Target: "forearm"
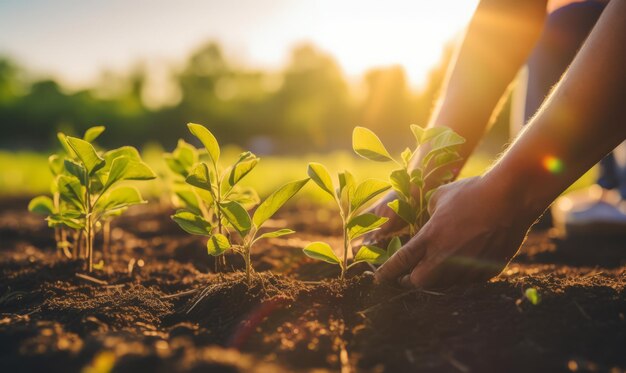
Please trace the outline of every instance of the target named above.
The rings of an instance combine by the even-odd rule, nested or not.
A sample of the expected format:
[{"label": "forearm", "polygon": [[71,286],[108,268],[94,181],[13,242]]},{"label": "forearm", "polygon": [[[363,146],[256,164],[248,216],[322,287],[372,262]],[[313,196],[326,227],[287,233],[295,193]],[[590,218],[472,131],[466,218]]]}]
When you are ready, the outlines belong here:
[{"label": "forearm", "polygon": [[565,189],[622,141],[626,138],[626,70],[626,1],[612,1],[607,7],[594,29],[566,73],[524,131],[494,167],[484,176],[485,180],[496,188],[504,190],[524,205],[519,207],[528,212],[533,217],[537,217]]},{"label": "forearm", "polygon": [[540,34],[545,17],[546,1],[542,0],[523,1],[515,0],[484,0],[479,5],[469,25],[462,43],[449,69],[440,101],[437,105],[429,122],[429,126],[445,126],[450,127],[466,139],[466,143],[460,148],[460,154],[465,159],[470,155],[483,135],[489,120],[498,102],[518,71],[526,60]]}]

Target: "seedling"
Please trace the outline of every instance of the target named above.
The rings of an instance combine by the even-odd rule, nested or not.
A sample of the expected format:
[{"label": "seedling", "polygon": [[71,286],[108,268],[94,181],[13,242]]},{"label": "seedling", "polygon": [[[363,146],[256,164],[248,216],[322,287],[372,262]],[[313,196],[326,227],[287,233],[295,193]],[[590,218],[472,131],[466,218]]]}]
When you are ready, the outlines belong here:
[{"label": "seedling", "polygon": [[309,178],[292,182],[284,185],[277,190],[261,203],[255,211],[252,218],[243,206],[235,201],[224,201],[220,203],[219,207],[228,223],[239,236],[240,244],[231,244],[226,236],[215,234],[210,237],[208,243],[208,250],[211,255],[221,255],[225,250],[230,249],[240,254],[244,258],[246,270],[246,278],[249,286],[251,279],[251,274],[253,270],[251,262],[251,248],[257,241],[261,239],[278,237],[295,233],[295,231],[288,229],[281,229],[274,231],[264,233],[257,237],[257,235],[265,222],[271,217],[307,183]]},{"label": "seedling", "polygon": [[103,222],[119,215],[131,205],[145,203],[137,189],[131,186],[118,186],[124,180],[153,180],[157,175],[143,162],[136,148],[127,146],[112,150],[100,155],[91,143],[98,135],[104,131],[104,127],[95,127],[88,130],[82,139],[59,134],[59,138],[67,153],[62,162],[62,170],[59,166],[55,183],[59,198],[58,204],[43,197],[38,197],[31,201],[30,209],[48,213],[48,221],[51,226],[63,225],[80,231],[85,235],[86,253],[89,273],[93,270],[93,246],[96,230],[101,227]]},{"label": "seedling", "polygon": [[[184,208],[177,211],[172,218],[182,229],[191,234],[210,237],[207,244],[209,254],[217,257],[225,267],[224,252],[231,247],[228,235],[228,213],[232,213],[226,206],[239,210],[239,206],[244,213],[258,203],[258,197],[254,189],[241,187],[237,184],[255,168],[260,159],[250,152],[243,152],[235,163],[226,169],[222,169],[219,162],[221,150],[216,139],[210,131],[202,125],[190,123],[188,127],[191,133],[201,141],[208,156],[208,162],[199,161],[200,157],[196,148],[180,140],[178,146],[171,154],[166,155],[166,162],[171,170],[185,180],[185,184],[175,186],[175,192],[179,200],[183,202]],[[219,268],[216,261],[216,273]]]},{"label": "seedling", "polygon": [[[82,242],[81,234],[84,221],[71,207],[69,204],[60,198],[58,183],[58,179],[60,175],[68,173],[64,165],[64,158],[70,154],[66,141],[66,135],[58,132],[57,137],[65,152],[51,155],[48,159],[49,168],[53,176],[50,188],[51,192],[51,197],[47,196],[39,196],[32,199],[28,206],[29,211],[42,215],[47,217],[49,227],[54,228],[55,234],[56,247],[59,251],[63,252],[66,257],[70,258],[79,256]],[[94,141],[106,128],[102,126],[96,126],[88,129],[84,134],[83,139],[90,142]],[[73,243],[68,241],[68,232],[73,232]],[[71,247],[73,252],[68,251]]]},{"label": "seedling", "polygon": [[[441,174],[442,168],[462,159],[456,151],[458,145],[465,143],[465,139],[446,127],[436,127],[424,129],[416,125],[410,125],[411,130],[416,140],[416,149],[407,148],[401,153],[399,161],[392,157],[376,134],[367,128],[361,127],[356,127],[353,132],[353,150],[362,157],[376,162],[394,162],[401,167],[392,171],[389,177],[392,187],[398,197],[387,205],[409,226],[409,233],[412,237],[421,228],[428,218],[427,208],[430,197],[437,187],[451,180],[454,176],[450,170]],[[421,152],[422,156],[417,164],[412,164],[413,157]]]},{"label": "seedling", "polygon": [[527,288],[524,292],[524,296],[531,304],[536,306],[537,305],[541,302],[541,298],[540,294],[537,290],[536,288]]},{"label": "seedling", "polygon": [[[388,252],[372,246],[362,246],[355,256],[353,263],[349,266],[347,257],[352,241],[365,234],[380,228],[388,219],[371,213],[361,213],[365,206],[392,186],[384,180],[369,179],[357,184],[352,174],[347,171],[338,174],[339,186],[335,186],[328,171],[321,163],[308,163],[308,175],[322,190],[330,195],[337,204],[342,222],[343,242],[343,258],[341,259],[336,255],[330,245],[324,242],[312,242],[304,248],[304,253],[309,257],[329,263],[339,265],[341,270],[340,278],[344,280],[346,270],[351,266],[360,262],[368,262],[374,264],[380,264]],[[395,252],[396,240],[389,248],[389,252]]]}]

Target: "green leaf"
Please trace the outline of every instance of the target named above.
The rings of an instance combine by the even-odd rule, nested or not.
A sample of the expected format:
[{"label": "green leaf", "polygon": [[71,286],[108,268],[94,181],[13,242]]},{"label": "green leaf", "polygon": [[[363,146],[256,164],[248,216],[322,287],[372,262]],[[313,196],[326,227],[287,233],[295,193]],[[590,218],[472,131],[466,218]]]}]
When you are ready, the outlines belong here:
[{"label": "green leaf", "polygon": [[232,187],[238,183],[242,179],[258,164],[259,160],[255,155],[250,152],[245,152],[241,154],[239,159],[233,166],[230,170],[228,178],[228,186]]},{"label": "green leaf", "polygon": [[59,214],[53,214],[46,218],[49,227],[55,227],[63,225],[70,228],[75,229],[81,229],[85,227],[85,222],[82,218],[82,214],[77,211],[70,210]]},{"label": "green leaf", "polygon": [[122,146],[122,147],[110,150],[104,153],[103,157],[108,165],[104,168],[110,168],[113,160],[119,157],[124,156],[128,158],[133,161],[142,162],[141,157],[137,149],[131,146]]},{"label": "green leaf", "polygon": [[193,166],[198,160],[198,152],[196,148],[192,145],[186,142],[182,139],[179,139],[177,145],[176,149],[174,150],[173,154],[178,161],[187,169]]},{"label": "green leaf", "polygon": [[209,171],[207,163],[201,162],[196,165],[192,170],[185,180],[189,184],[195,187],[203,189],[213,193],[213,190],[211,184]]},{"label": "green leaf", "polygon": [[231,245],[227,237],[221,234],[215,234],[210,237],[207,243],[207,249],[209,254],[213,256],[218,256],[223,254],[226,250],[230,249]]},{"label": "green leaf", "polygon": [[174,173],[178,175],[180,175],[184,177],[187,177],[188,173],[186,168],[170,153],[167,153],[163,154],[163,159],[168,168]]},{"label": "green leaf", "polygon": [[306,246],[303,250],[304,254],[314,259],[323,261],[328,263],[341,265],[341,262],[332,249],[327,243],[321,242],[312,242]]},{"label": "green leaf", "polygon": [[83,137],[84,140],[91,143],[92,142],[104,132],[106,128],[103,126],[95,126],[86,130],[86,131]]},{"label": "green leaf", "polygon": [[414,153],[411,149],[407,148],[401,153],[401,156],[403,163],[406,169],[408,167],[412,158]]},{"label": "green leaf", "polygon": [[176,188],[175,186],[174,191],[175,195],[176,195],[185,208],[191,211],[196,214],[201,215],[200,203],[195,193],[187,188]]},{"label": "green leaf", "polygon": [[266,221],[272,216],[307,183],[309,180],[308,178],[288,183],[282,186],[263,201],[256,210],[253,216],[253,222],[257,229],[261,227],[265,221]]},{"label": "green leaf", "polygon": [[424,135],[425,131],[425,129],[420,126],[413,124],[412,125],[411,123],[410,128],[415,137],[418,144],[419,145],[423,143],[422,139]]},{"label": "green leaf", "polygon": [[390,177],[391,186],[396,192],[402,196],[407,199],[411,197],[410,177],[406,169],[398,169],[391,172]]},{"label": "green leaf", "polygon": [[356,183],[354,176],[349,172],[345,171],[338,174],[339,182],[340,186],[337,194],[337,198],[341,199],[344,189],[347,192],[348,200],[350,200],[354,194],[354,190]]},{"label": "green leaf", "polygon": [[410,126],[410,127],[417,141],[418,145],[423,144],[427,142],[431,139],[445,132],[450,130],[449,128],[441,126],[427,128],[423,128],[414,124]]},{"label": "green leaf", "polygon": [[143,200],[138,190],[134,187],[127,186],[129,187],[121,187],[114,189],[102,196],[96,205],[96,210],[105,211],[115,210],[128,207],[132,205],[147,203],[147,201]]},{"label": "green leaf", "polygon": [[81,185],[86,186],[87,183],[86,172],[85,168],[80,164],[70,159],[64,159],[64,167],[67,172],[78,179]]},{"label": "green leaf", "polygon": [[424,185],[423,174],[422,170],[418,168],[415,169],[411,171],[411,175],[410,182],[414,184],[419,188],[421,189]]},{"label": "green leaf", "polygon": [[465,143],[465,139],[450,129],[445,127],[438,127],[446,130],[431,139],[431,143],[430,141],[431,148],[423,160],[424,164],[425,164],[435,155],[444,150],[447,150],[454,147],[459,145]]},{"label": "green leaf", "polygon": [[437,191],[438,188],[434,188],[426,192],[425,197],[426,205],[427,207],[430,202],[430,198],[431,199],[433,194]]},{"label": "green leaf", "polygon": [[251,187],[242,187],[244,188],[239,188],[235,191],[231,191],[227,199],[238,202],[248,210],[252,208],[257,205],[261,201],[256,191]]},{"label": "green leaf", "polygon": [[335,197],[333,183],[330,174],[326,168],[326,167],[319,163],[313,162],[308,164],[307,173],[310,178],[323,190],[330,194],[331,196]]},{"label": "green leaf", "polygon": [[184,177],[187,177],[192,166],[198,162],[198,152],[195,147],[181,139],[179,139],[176,149],[171,153],[164,154],[164,159],[167,166],[175,173]]},{"label": "green leaf", "polygon": [[441,153],[434,156],[432,162],[433,160],[433,166],[436,168],[442,167],[448,164],[459,161],[462,159],[458,153],[454,152],[444,152],[446,153]]},{"label": "green leaf", "polygon": [[279,230],[265,233],[259,236],[257,239],[270,238],[274,238],[295,233],[295,231],[290,229],[281,229]]},{"label": "green leaf", "polygon": [[39,196],[34,198],[29,202],[28,207],[28,211],[36,213],[42,215],[49,215],[53,214],[55,210],[53,201],[50,197],[46,196]]},{"label": "green leaf", "polygon": [[67,136],[63,133],[58,131],[57,136],[59,143],[60,143],[67,154],[72,157],[76,157],[76,154],[69,145],[67,141]]},{"label": "green leaf", "polygon": [[395,254],[402,246],[402,245],[401,241],[399,237],[396,236],[392,238],[387,247],[387,255],[389,258]]},{"label": "green leaf", "polygon": [[65,171],[64,164],[64,159],[55,154],[49,157],[48,160],[49,167],[53,176],[57,176],[63,173],[64,169]]},{"label": "green leaf", "polygon": [[369,213],[365,213],[351,218],[346,227],[348,231],[349,240],[352,240],[381,227],[384,223],[388,221],[388,218],[384,217],[380,217],[376,215]]},{"label": "green leaf", "polygon": [[175,214],[170,217],[174,220],[182,229],[188,233],[196,235],[211,236],[212,227],[211,224],[200,215],[186,210],[178,210]]},{"label": "green leaf", "polygon": [[80,182],[77,178],[64,175],[60,175],[58,179],[57,183],[60,196],[62,200],[75,207],[80,211],[83,211],[83,207],[84,199],[83,193]]},{"label": "green leaf", "polygon": [[365,262],[370,263],[376,265],[380,265],[384,263],[388,258],[386,251],[380,248],[373,246],[366,245],[361,247],[358,251],[354,258],[353,262]]},{"label": "green leaf", "polygon": [[353,131],[352,144],[353,142],[353,150],[362,157],[373,161],[384,162],[391,161],[393,160],[389,153],[375,133],[368,129],[363,127],[356,127]]},{"label": "green leaf", "polygon": [[220,148],[218,143],[216,139],[210,131],[205,127],[199,124],[189,123],[187,126],[192,134],[198,138],[202,143],[206,149],[213,163],[214,163],[216,166],[220,156]]},{"label": "green leaf", "polygon": [[66,139],[68,144],[72,149],[83,164],[87,171],[89,175],[101,168],[105,165],[105,160],[99,156],[93,146],[88,142],[68,135]]},{"label": "green leaf", "polygon": [[246,235],[250,231],[252,223],[250,217],[244,207],[237,202],[233,201],[220,202],[219,207],[227,221],[229,222],[231,226],[237,230],[242,237]]},{"label": "green leaf", "polygon": [[416,219],[417,219],[416,212],[411,206],[411,205],[404,201],[399,199],[395,200],[387,204],[399,217],[407,223],[411,224],[415,223]]},{"label": "green leaf", "polygon": [[116,158],[112,161],[110,171],[103,189],[106,189],[118,181],[127,180],[150,180],[156,178],[156,176],[149,166],[143,162],[130,159],[128,156],[121,156]]},{"label": "green leaf", "polygon": [[351,200],[351,210],[355,211],[376,196],[388,190],[392,186],[387,182],[382,180],[374,179],[367,179],[360,183],[356,188],[352,199]]},{"label": "green leaf", "polygon": [[525,290],[524,294],[526,298],[532,304],[536,306],[537,305],[541,302],[541,297],[539,293],[536,288],[529,288]]}]

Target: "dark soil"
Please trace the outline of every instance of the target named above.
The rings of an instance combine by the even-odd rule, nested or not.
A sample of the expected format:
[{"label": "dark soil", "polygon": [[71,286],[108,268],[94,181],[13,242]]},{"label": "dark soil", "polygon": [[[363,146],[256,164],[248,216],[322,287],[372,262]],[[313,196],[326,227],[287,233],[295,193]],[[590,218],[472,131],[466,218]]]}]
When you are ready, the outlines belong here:
[{"label": "dark soil", "polygon": [[[76,275],[85,274],[82,262],[62,258],[54,247],[53,234],[42,219],[25,211],[26,200],[0,201],[0,372],[34,371],[85,372],[200,371],[233,372],[331,371],[400,372],[541,372],[580,371],[619,372],[626,369],[626,243],[624,239],[579,238],[569,241],[552,238],[547,230],[533,232],[515,261],[497,278],[485,284],[468,284],[439,292],[402,290],[387,286],[375,285],[366,265],[355,267],[345,285],[336,280],[337,269],[305,258],[299,249],[310,240],[325,240],[340,245],[338,223],[305,205],[283,212],[274,223],[279,226],[287,221],[300,232],[286,238],[272,239],[257,247],[253,260],[258,272],[249,286],[240,270],[243,262],[238,256],[228,256],[229,272],[221,276],[211,273],[214,263],[207,253],[202,238],[188,236],[169,220],[170,210],[153,205],[134,209],[114,225],[112,249],[105,255],[106,267],[89,275],[97,281]],[[538,290],[542,301],[536,306],[524,298],[524,290],[531,287]]]}]

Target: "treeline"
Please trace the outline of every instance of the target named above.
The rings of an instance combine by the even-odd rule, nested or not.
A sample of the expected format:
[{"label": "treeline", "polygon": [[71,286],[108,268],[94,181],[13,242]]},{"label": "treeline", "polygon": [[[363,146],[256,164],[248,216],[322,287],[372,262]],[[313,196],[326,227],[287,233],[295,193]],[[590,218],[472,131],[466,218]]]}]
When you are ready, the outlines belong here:
[{"label": "treeline", "polygon": [[417,93],[410,89],[404,70],[397,66],[378,68],[367,72],[360,82],[350,84],[333,58],[311,45],[300,45],[292,50],[289,62],[282,71],[274,72],[242,68],[226,58],[218,44],[209,43],[191,54],[180,71],[172,71],[173,83],[177,98],[172,104],[157,108],[146,105],[146,90],[161,89],[148,84],[148,71],[138,68],[123,78],[116,77],[117,90],[104,85],[115,85],[106,81],[89,89],[70,93],[54,80],[31,81],[21,68],[7,59],[0,60],[0,119],[2,131],[0,147],[11,149],[27,148],[44,150],[56,146],[55,135],[59,129],[69,133],[80,133],[92,125],[102,124],[107,126],[107,132],[100,142],[109,147],[130,144],[140,146],[150,141],[157,141],[167,148],[173,147],[177,138],[186,136],[186,122],[204,123],[226,144],[237,144],[260,152],[295,153],[343,148],[349,143],[350,130],[356,125],[366,126],[378,132],[385,142],[397,146],[403,146],[409,123],[425,123],[431,110],[443,79],[445,67],[450,57],[450,48],[443,54],[440,66],[431,70],[425,88]]}]

